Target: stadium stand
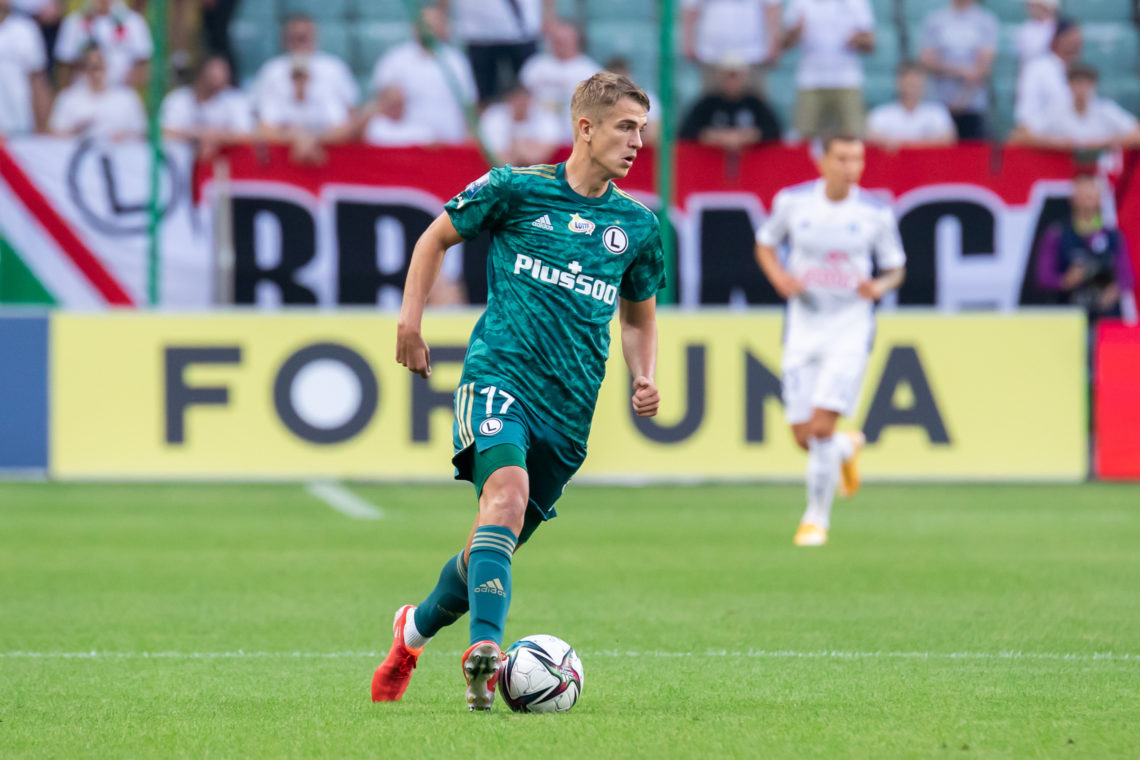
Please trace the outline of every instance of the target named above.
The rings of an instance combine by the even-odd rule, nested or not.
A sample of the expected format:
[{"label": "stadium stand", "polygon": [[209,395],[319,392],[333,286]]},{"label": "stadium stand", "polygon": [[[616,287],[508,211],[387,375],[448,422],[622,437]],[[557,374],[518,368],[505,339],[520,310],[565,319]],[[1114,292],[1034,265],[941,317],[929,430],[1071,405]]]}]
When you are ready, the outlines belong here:
[{"label": "stadium stand", "polygon": [[[373,64],[386,50],[409,36],[405,0],[242,0],[229,30],[238,55],[238,80],[246,84],[263,62],[280,51],[279,34],[265,31],[279,28],[281,18],[292,11],[307,11],[321,24],[321,48],[348,61],[361,84],[366,83]],[[1060,11],[1081,21],[1085,31],[1085,60],[1102,72],[1101,90],[1131,111],[1140,113],[1140,40],[1136,0],[1066,0]],[[586,53],[600,61],[619,54],[630,59],[635,78],[659,91],[656,25],[630,23],[658,17],[657,3],[652,0],[558,0],[558,13],[579,23],[585,34]],[[929,12],[946,4],[946,0],[871,0],[876,20],[877,49],[865,59],[867,105],[871,107],[891,100],[894,72],[900,62],[916,56],[922,20]],[[1014,33],[1026,17],[1023,0],[985,0],[984,4],[1002,21],[1000,44],[994,67],[991,118],[997,136],[1005,135],[1012,123],[1012,104],[1018,64],[1013,45]],[[786,53],[767,76],[769,98],[785,123],[791,123],[795,95],[794,76],[799,51]],[[678,22],[675,101],[680,112],[698,96],[700,84],[689,63],[680,56]]]}]

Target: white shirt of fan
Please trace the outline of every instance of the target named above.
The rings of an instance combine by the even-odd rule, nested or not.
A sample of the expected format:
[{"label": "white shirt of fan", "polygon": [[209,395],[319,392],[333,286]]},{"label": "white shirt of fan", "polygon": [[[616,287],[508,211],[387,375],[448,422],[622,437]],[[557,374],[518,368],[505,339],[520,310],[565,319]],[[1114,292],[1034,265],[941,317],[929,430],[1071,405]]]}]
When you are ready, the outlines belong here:
[{"label": "white shirt of fan", "polygon": [[0,24],[0,135],[11,135],[31,132],[35,127],[29,76],[46,68],[46,53],[39,29],[31,20],[14,13],[10,13]]}]

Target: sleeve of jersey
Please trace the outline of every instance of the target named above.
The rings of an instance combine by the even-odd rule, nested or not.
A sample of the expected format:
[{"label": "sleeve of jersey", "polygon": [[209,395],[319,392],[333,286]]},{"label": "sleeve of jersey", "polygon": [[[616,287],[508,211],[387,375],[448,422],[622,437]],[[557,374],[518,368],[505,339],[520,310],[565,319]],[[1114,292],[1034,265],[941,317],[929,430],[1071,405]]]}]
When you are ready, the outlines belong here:
[{"label": "sleeve of jersey", "polygon": [[655,221],[651,233],[639,250],[638,254],[623,276],[620,289],[620,296],[625,300],[637,302],[648,300],[667,284],[659,225]]},{"label": "sleeve of jersey", "polygon": [[772,248],[779,246],[786,236],[787,232],[789,209],[789,205],[786,194],[782,191],[776,195],[773,202],[772,213],[759,229],[756,236],[756,241],[761,245]]},{"label": "sleeve of jersey", "polygon": [[470,239],[478,235],[480,231],[498,227],[510,205],[511,180],[512,176],[509,166],[494,169],[472,182],[462,191],[445,204],[445,210],[457,232],[465,239]]},{"label": "sleeve of jersey", "polygon": [[896,269],[904,266],[906,262],[906,256],[902,246],[897,224],[893,212],[889,209],[883,209],[882,214],[882,221],[879,233],[874,243],[875,259],[880,269]]}]

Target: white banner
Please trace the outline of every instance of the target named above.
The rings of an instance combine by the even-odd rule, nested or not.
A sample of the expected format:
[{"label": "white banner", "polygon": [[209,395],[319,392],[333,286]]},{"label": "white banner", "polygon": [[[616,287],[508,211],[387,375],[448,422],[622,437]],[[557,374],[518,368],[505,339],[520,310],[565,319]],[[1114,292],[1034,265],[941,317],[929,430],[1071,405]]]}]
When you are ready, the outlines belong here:
[{"label": "white banner", "polygon": [[[115,142],[36,137],[0,143],[0,234],[53,301],[64,307],[141,306],[148,302],[149,214],[151,155],[149,144],[139,141]],[[196,224],[191,196],[193,156],[188,146],[168,142],[163,149],[159,175],[160,238],[159,301],[166,308],[202,308],[211,303],[212,249],[207,227]]]}]

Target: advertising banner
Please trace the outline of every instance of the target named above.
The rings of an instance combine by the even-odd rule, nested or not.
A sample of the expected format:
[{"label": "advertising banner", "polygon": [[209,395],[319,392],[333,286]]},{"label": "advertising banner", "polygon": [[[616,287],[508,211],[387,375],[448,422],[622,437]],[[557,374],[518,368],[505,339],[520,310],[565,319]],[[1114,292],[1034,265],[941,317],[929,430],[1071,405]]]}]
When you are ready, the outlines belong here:
[{"label": "advertising banner", "polygon": [[1106,321],[1097,325],[1094,372],[1095,468],[1096,477],[1108,479],[1140,479],[1140,329]]},{"label": "advertising banner", "polygon": [[22,315],[17,313],[0,316],[0,475],[44,473],[48,462],[48,320],[46,316],[32,314]]},{"label": "advertising banner", "polygon": [[[423,326],[435,367],[429,382],[412,375],[394,361],[395,318],[366,312],[336,314],[288,312],[276,315],[58,314],[52,318],[51,474],[61,478],[276,478],[346,477],[387,480],[443,480],[451,477],[453,394],[475,313],[429,315]],[[1084,396],[1084,319],[1074,312],[959,317],[909,311],[882,317],[858,413],[847,424],[864,429],[870,441],[863,464],[868,477],[888,479],[1078,480],[1086,474],[1087,426]],[[616,331],[581,480],[791,479],[800,477],[806,464],[783,419],[779,374],[782,319],[778,312],[662,313],[658,382],[664,399],[659,417],[640,421],[630,411],[629,386]]]}]

